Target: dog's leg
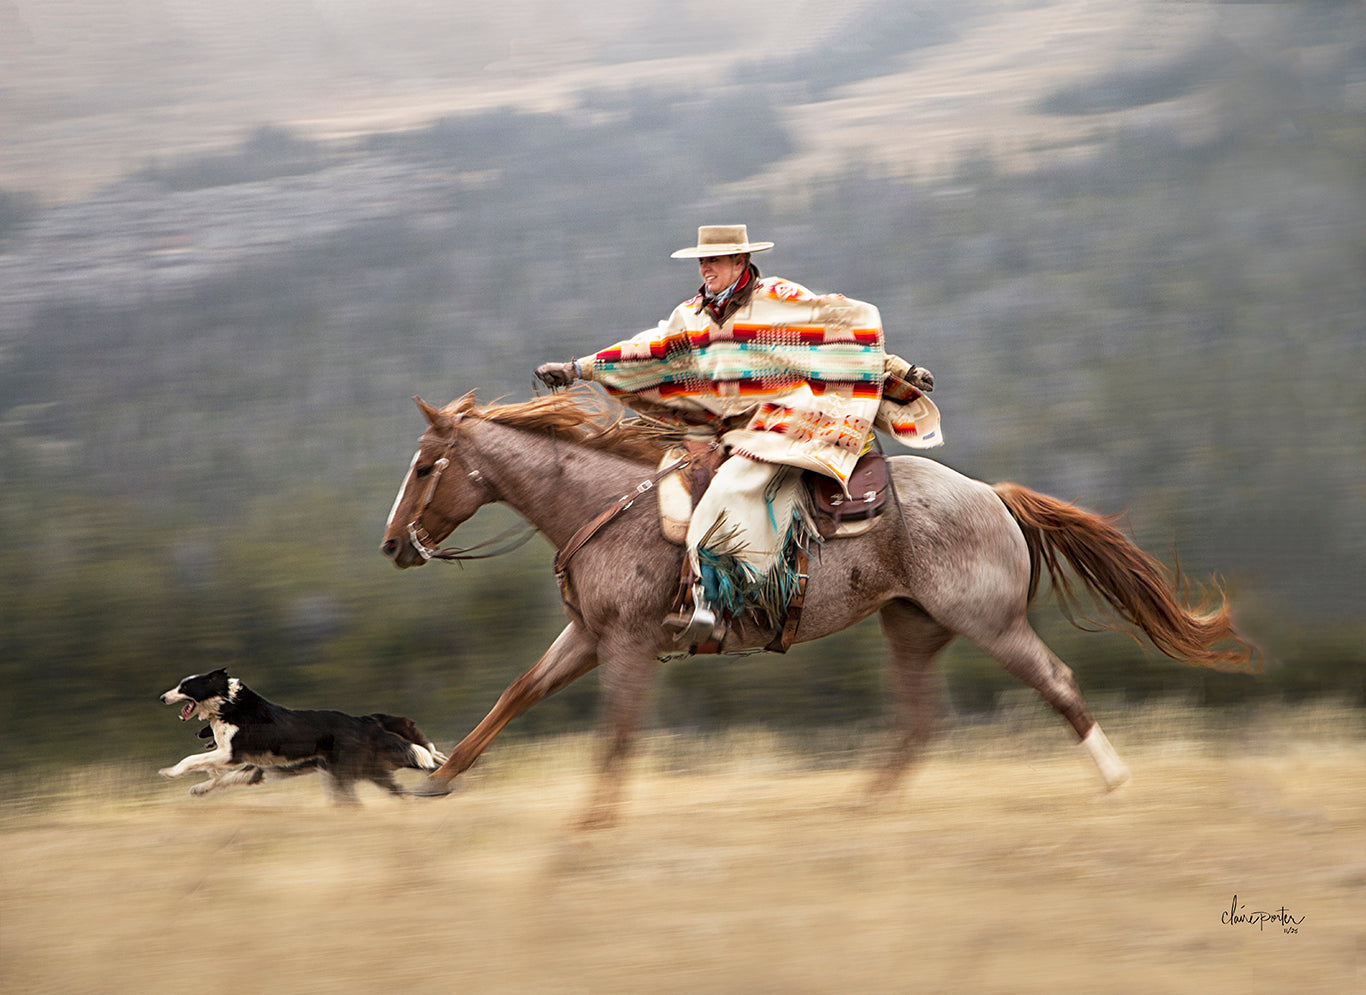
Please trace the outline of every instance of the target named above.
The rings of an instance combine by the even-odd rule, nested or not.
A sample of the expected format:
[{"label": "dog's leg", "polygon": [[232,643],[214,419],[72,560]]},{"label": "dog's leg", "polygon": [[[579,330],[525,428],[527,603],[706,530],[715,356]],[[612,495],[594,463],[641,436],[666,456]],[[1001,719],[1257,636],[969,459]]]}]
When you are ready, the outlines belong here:
[{"label": "dog's leg", "polygon": [[332,771],[327,771],[327,782],[331,799],[335,804],[352,806],[361,804],[355,793],[353,781],[340,779]]},{"label": "dog's leg", "polygon": [[408,793],[394,778],[391,772],[385,774],[373,775],[369,779],[372,783],[398,797],[407,797]]},{"label": "dog's leg", "polygon": [[216,774],[211,773],[207,780],[193,786],[189,790],[189,794],[192,796],[200,797],[209,793],[221,785],[221,778]]},{"label": "dog's leg", "polygon": [[216,747],[215,749],[199,754],[188,756],[173,766],[159,770],[160,775],[170,778],[178,778],[189,772],[199,770],[216,770],[220,773],[232,766],[232,752],[230,748]]},{"label": "dog's leg", "polygon": [[316,757],[306,759],[268,769],[268,774],[273,779],[293,777],[326,769],[324,760]]},{"label": "dog's leg", "polygon": [[196,796],[202,796],[220,787],[226,787],[236,785],[253,785],[261,783],[265,776],[265,771],[260,767],[253,765],[245,765],[235,770],[212,774],[209,780],[196,785],[190,789],[190,794]]}]

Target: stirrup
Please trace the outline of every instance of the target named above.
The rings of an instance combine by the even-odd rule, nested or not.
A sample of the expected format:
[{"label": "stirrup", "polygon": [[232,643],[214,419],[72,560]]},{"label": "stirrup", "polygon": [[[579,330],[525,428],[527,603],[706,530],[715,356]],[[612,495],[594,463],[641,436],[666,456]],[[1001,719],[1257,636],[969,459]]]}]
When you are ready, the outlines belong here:
[{"label": "stirrup", "polygon": [[682,624],[682,629],[673,637],[676,643],[695,646],[712,639],[718,621],[716,611],[706,602],[702,584],[694,584],[692,592],[693,608],[691,616],[685,618],[681,613],[668,616],[664,623],[671,625]]}]

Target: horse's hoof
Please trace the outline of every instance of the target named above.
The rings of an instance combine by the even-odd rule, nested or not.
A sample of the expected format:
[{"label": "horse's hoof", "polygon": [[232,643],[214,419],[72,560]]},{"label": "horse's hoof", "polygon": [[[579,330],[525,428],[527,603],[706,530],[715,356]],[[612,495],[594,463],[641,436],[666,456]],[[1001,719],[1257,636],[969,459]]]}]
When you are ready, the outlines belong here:
[{"label": "horse's hoof", "polygon": [[419,797],[445,797],[453,792],[450,782],[437,781],[431,777],[426,777],[410,790],[409,794]]},{"label": "horse's hoof", "polygon": [[1131,783],[1131,775],[1126,769],[1121,776],[1111,781],[1107,782],[1106,789],[1107,793],[1113,793],[1125,787]]},{"label": "horse's hoof", "polygon": [[1131,783],[1131,778],[1127,770],[1121,778],[1111,781],[1107,781],[1104,785],[1104,789],[1100,796],[1101,798],[1120,797],[1127,795],[1127,788]]}]

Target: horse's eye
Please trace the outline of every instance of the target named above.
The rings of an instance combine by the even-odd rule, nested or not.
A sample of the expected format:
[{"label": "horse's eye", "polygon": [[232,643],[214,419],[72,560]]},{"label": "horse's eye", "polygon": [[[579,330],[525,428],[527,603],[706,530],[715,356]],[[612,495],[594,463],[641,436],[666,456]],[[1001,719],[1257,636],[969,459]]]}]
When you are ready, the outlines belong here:
[{"label": "horse's eye", "polygon": [[415,473],[416,478],[421,479],[425,478],[431,474],[432,470],[432,466],[424,466],[416,468]]}]

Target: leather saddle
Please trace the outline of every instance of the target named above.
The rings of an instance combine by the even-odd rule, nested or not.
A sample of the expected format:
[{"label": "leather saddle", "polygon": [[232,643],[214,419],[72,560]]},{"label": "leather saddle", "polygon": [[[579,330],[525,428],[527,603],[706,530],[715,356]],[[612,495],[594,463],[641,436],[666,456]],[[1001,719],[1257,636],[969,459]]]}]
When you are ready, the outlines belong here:
[{"label": "leather saddle", "polygon": [[[825,539],[848,537],[865,533],[883,512],[889,497],[890,478],[884,453],[872,451],[861,456],[849,477],[847,493],[835,479],[810,471],[803,472],[802,480],[808,491],[810,507],[820,535]],[[662,479],[658,485],[661,524],[666,537],[676,544],[684,544],[693,507],[707,487],[724,457],[716,450],[701,452],[707,444],[699,443],[698,455],[689,466]],[[665,456],[664,465],[679,458],[683,451],[675,449]]]},{"label": "leather saddle", "polygon": [[[890,480],[884,454],[870,451],[859,458],[848,482],[848,494],[835,479],[806,470],[801,479],[808,492],[808,505],[821,538],[827,540],[861,534],[871,528],[887,504]],[[665,474],[656,485],[663,532],[671,542],[684,546],[693,507],[704,492],[725,456],[708,440],[703,440],[669,452],[661,466],[661,470],[687,453],[695,457],[685,468]],[[795,639],[804,604],[807,579],[807,552],[803,549],[798,552],[798,584],[775,636],[765,649],[784,654]],[[695,580],[685,557],[677,606],[685,609]],[[712,642],[692,646],[692,652],[718,652],[718,643]],[[691,615],[683,609],[673,617],[686,628]],[[707,621],[708,631],[714,622]]]},{"label": "leather saddle", "polygon": [[890,483],[885,454],[871,450],[859,458],[848,480],[847,492],[832,478],[808,471],[803,475],[810,492],[818,528],[825,539],[863,533],[881,515],[887,503]]}]

